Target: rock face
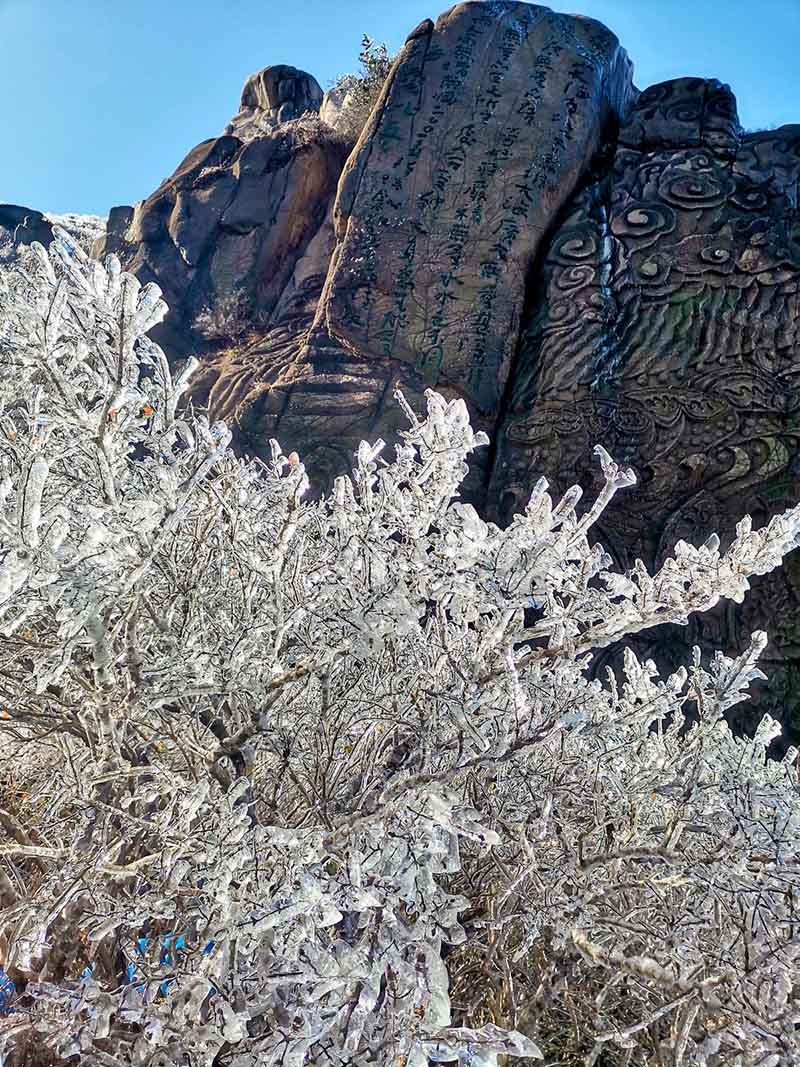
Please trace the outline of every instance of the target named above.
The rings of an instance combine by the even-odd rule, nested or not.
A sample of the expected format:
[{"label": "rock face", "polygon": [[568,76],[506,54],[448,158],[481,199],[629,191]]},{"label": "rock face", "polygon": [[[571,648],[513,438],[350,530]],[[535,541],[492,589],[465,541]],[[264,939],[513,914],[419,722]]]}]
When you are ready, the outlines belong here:
[{"label": "rock face", "polygon": [[[334,208],[335,246],[311,333],[300,346],[295,360],[271,380],[270,389],[240,415],[249,440],[299,438],[318,471],[344,470],[363,433],[389,435],[403,423],[390,395],[398,385],[418,404],[426,385],[469,398],[476,422],[491,429],[499,416],[520,324],[527,277],[551,220],[573,191],[634,96],[629,61],[614,35],[593,20],[553,14],[548,8],[506,1],[461,4],[411,32],[341,178]],[[486,474],[477,464],[471,476],[470,495],[479,494]]]},{"label": "rock face", "polygon": [[224,134],[236,136],[242,140],[248,140],[262,135],[276,126],[299,118],[306,113],[319,113],[323,100],[323,92],[313,76],[292,66],[277,65],[266,67],[247,79],[242,91],[239,111],[225,128]]},{"label": "rock face", "polygon": [[[324,126],[311,135],[301,122],[289,122],[245,142],[231,135],[204,141],[189,153],[172,176],[136,208],[122,207],[112,210],[106,239],[95,248],[98,253],[113,251],[144,281],[157,281],[170,305],[170,313],[154,336],[176,356],[222,338],[239,341],[246,328],[264,330],[287,309],[298,286],[307,282],[308,267],[305,263],[298,278],[294,272],[329,213],[336,186],[349,146]],[[327,258],[318,267],[323,274],[327,268]]]},{"label": "rock face", "polygon": [[[687,78],[636,91],[626,55],[614,35],[597,22],[510,0],[459,3],[411,32],[355,148],[333,129],[343,101],[323,94],[313,77],[290,67],[268,67],[246,81],[240,111],[222,136],[199,144],[146,202],[114,210],[96,252],[115,251],[126,268],[160,284],[172,309],[157,338],[174,359],[193,351],[203,359],[192,398],[232,425],[241,450],[266,453],[271,436],[301,453],[318,487],[348,467],[360,439],[389,438],[404,422],[391,394],[399,386],[417,407],[427,386],[467,399],[475,425],[488,431],[496,444],[478,454],[464,494],[498,522],[522,505],[541,473],[559,490],[579,481],[591,497],[597,472],[590,451],[596,442],[639,472],[639,485],[619,496],[597,535],[626,568],[638,555],[653,567],[680,537],[695,541],[714,529],[730,539],[736,518],[749,510],[758,524],[800,496],[800,125],[755,135],[741,132],[731,91],[716,81]],[[770,631],[771,683],[757,707],[745,709],[752,724],[767,709],[800,741],[800,563],[791,557],[784,571],[761,580],[745,606],[723,608],[656,642],[644,634],[638,649],[666,666],[685,659],[692,643],[733,653],[756,627]],[[14,227],[25,209],[7,208]]]},{"label": "rock face", "polygon": [[[684,79],[654,86],[643,93],[624,124],[611,170],[577,194],[551,239],[538,281],[541,295],[524,330],[487,499],[490,510],[502,518],[526,500],[533,475],[544,471],[560,491],[578,480],[592,493],[592,447],[597,441],[639,473],[639,486],[622,494],[605,514],[600,538],[627,568],[639,556],[650,567],[660,563],[678,539],[694,540],[713,530],[729,543],[740,515],[750,512],[757,526],[800,498],[800,256],[800,126],[742,135],[731,90],[715,81]],[[765,669],[772,679],[761,705],[800,737],[800,566],[795,553],[784,570],[761,578],[743,606],[730,606],[639,642],[641,651],[663,662],[686,662],[693,643],[730,650],[743,647],[753,629],[766,628],[771,638]]]},{"label": "rock face", "polygon": [[597,22],[561,15],[526,3],[460,3],[434,22],[425,21],[411,34],[341,180],[335,211],[337,245],[317,321],[348,350],[397,359],[411,365],[428,383],[447,383],[462,392],[482,414],[496,415],[509,374],[527,277],[544,234],[632,97],[631,66],[614,35]]},{"label": "rock face", "polygon": [[37,241],[47,246],[52,240],[52,228],[50,223],[41,212],[20,205],[0,204],[0,265],[11,263],[15,258],[17,248]]}]

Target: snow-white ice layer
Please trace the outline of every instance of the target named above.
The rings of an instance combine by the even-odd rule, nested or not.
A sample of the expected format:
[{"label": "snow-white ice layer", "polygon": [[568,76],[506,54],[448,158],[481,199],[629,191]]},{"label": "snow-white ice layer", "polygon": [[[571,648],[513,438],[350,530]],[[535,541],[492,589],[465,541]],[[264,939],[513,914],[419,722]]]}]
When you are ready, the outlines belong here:
[{"label": "snow-white ice layer", "polygon": [[267,461],[245,461],[230,451],[231,430],[179,405],[196,360],[176,372],[147,333],[168,311],[159,288],[122,271],[117,257],[95,262],[59,226],[49,252],[34,244],[0,283],[0,753],[52,750],[57,762],[31,786],[37,817],[0,808],[0,961],[26,993],[0,1021],[0,1058],[24,1040],[63,1059],[102,1067],[428,1067],[431,1062],[490,1067],[511,1056],[593,1067],[800,1067],[800,856],[796,748],[781,761],[765,758],[778,725],[765,717],[754,738],[734,738],[723,717],[757,679],[768,635],[758,630],[730,656],[694,657],[667,677],[627,648],[619,668],[595,679],[587,670],[596,651],[650,627],[746,597],[751,577],[771,571],[800,541],[800,505],[755,528],[745,516],[725,552],[715,534],[697,546],[680,541],[653,575],[639,562],[624,575],[594,538],[603,510],[636,479],[597,445],[603,487],[587,505],[578,486],[554,500],[543,477],[505,530],[485,521],[458,496],[473,453],[489,441],[470,426],[466,403],[429,391],[419,414],[397,393],[409,426],[394,449],[363,442],[328,496],[309,501],[306,465],[273,440]]},{"label": "snow-white ice layer", "polygon": [[107,225],[107,217],[91,214],[69,213],[58,213],[44,212],[44,217],[52,223],[61,226],[76,239],[83,249],[87,251],[94,241],[105,233]]}]

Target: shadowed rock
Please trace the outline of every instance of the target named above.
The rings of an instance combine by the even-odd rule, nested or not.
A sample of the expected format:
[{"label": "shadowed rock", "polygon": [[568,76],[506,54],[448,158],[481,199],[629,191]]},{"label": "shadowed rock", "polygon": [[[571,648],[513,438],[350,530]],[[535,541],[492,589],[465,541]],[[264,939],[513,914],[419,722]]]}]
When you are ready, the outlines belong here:
[{"label": "shadowed rock", "polygon": [[[579,481],[591,496],[598,487],[595,442],[638,471],[639,485],[619,495],[603,517],[598,536],[625,569],[639,556],[649,567],[658,566],[680,538],[693,542],[716,530],[728,544],[737,520],[749,511],[757,527],[800,498],[800,217],[796,198],[800,173],[800,125],[753,135],[741,134],[731,89],[715,81],[684,79],[652,87],[642,94],[620,133],[620,144],[609,172],[577,194],[552,238],[536,285],[540,294],[523,334],[487,501],[491,513],[503,519],[526,502],[534,478],[544,472],[559,492]],[[689,627],[654,631],[635,642],[640,652],[671,668],[689,660],[693,643],[734,652],[745,646],[753,629],[766,628],[772,641],[763,661],[771,683],[758,706],[740,706],[750,723],[767,710],[800,737],[800,566],[795,554],[783,569],[754,581],[754,593],[740,607],[729,604],[691,620]]]},{"label": "shadowed rock", "polygon": [[17,248],[28,245],[37,241],[48,247],[53,238],[51,224],[41,212],[19,205],[0,204],[0,264],[13,262]]},{"label": "shadowed rock", "polygon": [[[158,282],[171,309],[164,323],[153,332],[174,358],[201,347],[212,357],[220,343],[239,343],[247,331],[264,334],[291,303],[293,293],[308,281],[311,271],[307,261],[314,239],[329,211],[349,145],[323,126],[311,134],[301,123],[289,122],[244,143],[233,135],[212,139],[194,147],[172,175],[152,195],[132,209],[120,207],[110,222],[108,235],[95,251],[114,251],[141,280]],[[330,253],[327,247],[315,271],[324,275]],[[225,407],[217,415],[231,418],[234,412]],[[296,267],[305,260],[297,277]]]}]

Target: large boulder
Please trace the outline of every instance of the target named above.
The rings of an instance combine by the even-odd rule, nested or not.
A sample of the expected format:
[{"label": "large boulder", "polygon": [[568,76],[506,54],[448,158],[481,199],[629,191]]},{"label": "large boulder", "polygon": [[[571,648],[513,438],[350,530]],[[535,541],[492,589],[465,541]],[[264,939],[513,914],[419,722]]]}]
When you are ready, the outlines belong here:
[{"label": "large boulder", "polygon": [[505,1],[459,3],[433,22],[426,20],[409,36],[343,175],[335,208],[337,243],[317,323],[349,350],[368,356],[391,357],[413,367],[430,385],[445,383],[460,390],[482,414],[496,414],[509,375],[527,279],[544,234],[617,124],[633,94],[630,64],[616,37],[597,21],[555,13],[538,5]]},{"label": "large boulder", "polygon": [[292,66],[274,65],[266,67],[247,78],[242,91],[239,110],[226,127],[223,134],[237,136],[243,141],[261,136],[276,126],[299,118],[305,114],[319,114],[323,99],[323,91],[313,76]]},{"label": "large boulder", "polygon": [[[208,140],[193,149],[170,177],[149,198],[132,208],[118,207],[112,215],[105,240],[96,247],[98,254],[113,250],[141,280],[159,283],[171,308],[164,322],[153,334],[176,357],[199,348],[214,352],[221,342],[241,342],[243,335],[266,331],[290,298],[297,264],[304,257],[329,212],[348,146],[323,124],[310,131],[299,121],[284,123],[245,142],[231,135]],[[233,412],[225,408],[219,416],[230,416]],[[327,258],[318,269],[325,274]]]},{"label": "large boulder", "polygon": [[[797,195],[800,172],[800,125],[765,133],[742,134],[731,89],[713,80],[683,79],[654,86],[642,94],[622,129],[611,169],[576,195],[550,241],[537,282],[538,297],[523,334],[487,501],[488,512],[502,520],[526,502],[533,480],[543,472],[559,491],[578,481],[593,495],[599,475],[591,450],[596,442],[639,472],[638,487],[620,494],[605,514],[598,535],[625,569],[639,556],[649,567],[658,566],[680,538],[694,542],[713,530],[729,542],[737,520],[748,511],[758,526],[800,497],[800,216]],[[755,628],[767,628],[771,641],[765,660],[771,679],[759,705],[784,723],[796,740],[800,735],[800,560],[791,556],[785,568],[754,583],[754,592],[742,606],[725,605],[711,615],[695,616],[688,627],[642,635],[638,649],[670,667],[686,661],[693,644],[739,650]],[[755,710],[742,704],[742,712],[752,721]]]},{"label": "large boulder", "polygon": [[[172,310],[156,336],[177,356],[206,342],[204,366],[194,385],[193,399],[234,424],[241,447],[263,452],[271,436],[301,444],[320,485],[344,468],[364,434],[389,436],[404,423],[392,392],[399,386],[419,405],[426,385],[467,397],[479,424],[492,431],[508,381],[530,270],[557,213],[612,139],[634,96],[629,59],[614,35],[599,23],[512,0],[462,3],[411,32],[355,149],[339,177],[351,146],[324,121],[295,117],[323,101],[315,81],[292,67],[267,67],[246,81],[240,114],[223,137],[199,144],[160,189],[109,230],[108,247],[121,251],[126,267],[161,285]],[[487,452],[474,466],[468,491],[475,500],[485,486]],[[335,124],[337,102],[330,97],[325,115]]]},{"label": "large boulder", "polygon": [[[292,361],[276,374],[268,348],[262,345],[261,358],[270,365],[270,388],[242,410],[240,422],[251,440],[300,441],[320,481],[349,466],[349,458],[363,435],[389,437],[405,423],[392,394],[398,386],[419,406],[426,386],[468,398],[476,424],[493,431],[507,384],[524,303],[526,283],[544,237],[564,203],[587,174],[635,95],[628,58],[613,34],[594,20],[556,14],[545,7],[502,0],[462,3],[411,32],[340,180],[333,216],[336,242],[313,327]],[[476,501],[484,489],[486,453],[476,458],[465,493]]]}]

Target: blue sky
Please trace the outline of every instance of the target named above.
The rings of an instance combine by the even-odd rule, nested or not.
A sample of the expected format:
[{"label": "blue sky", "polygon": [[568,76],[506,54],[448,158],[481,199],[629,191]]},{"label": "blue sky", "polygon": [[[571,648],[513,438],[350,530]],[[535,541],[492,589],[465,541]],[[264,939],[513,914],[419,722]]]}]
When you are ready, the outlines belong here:
[{"label": "blue sky", "polygon": [[[219,133],[236,109],[244,77],[268,64],[288,63],[310,71],[326,89],[336,74],[356,68],[361,33],[366,32],[396,49],[416,23],[450,6],[443,0],[383,0],[123,0],[0,0],[0,141],[5,159],[0,179],[0,200],[48,211],[106,214],[115,204],[132,203],[149,195],[195,144]],[[800,121],[800,0],[556,0],[548,6],[600,18],[620,37],[635,65],[635,81],[640,88],[673,76],[713,76],[730,83],[738,97],[741,121],[750,129]]]}]

